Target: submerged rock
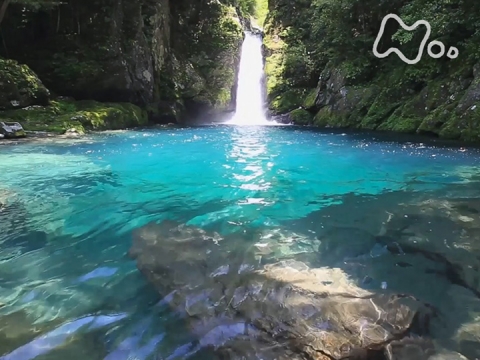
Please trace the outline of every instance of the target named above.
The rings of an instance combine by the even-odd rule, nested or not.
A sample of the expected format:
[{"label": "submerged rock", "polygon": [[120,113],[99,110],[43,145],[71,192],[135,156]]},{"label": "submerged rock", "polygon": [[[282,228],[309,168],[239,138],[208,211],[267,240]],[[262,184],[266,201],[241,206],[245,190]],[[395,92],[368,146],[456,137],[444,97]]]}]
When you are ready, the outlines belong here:
[{"label": "submerged rock", "polygon": [[87,332],[113,324],[122,320],[127,317],[127,314],[120,314],[88,316],[70,321],[65,323],[51,331],[42,335],[23,345],[17,348],[11,352],[1,357],[2,360],[13,360],[18,359],[31,360],[46,354],[65,345],[73,335],[77,335],[82,332]]},{"label": "submerged rock", "polygon": [[[165,222],[158,224],[152,223],[135,231],[133,245],[129,253],[136,261],[139,269],[162,295],[168,295],[166,302],[173,309],[187,316],[188,328],[198,339],[198,344],[192,351],[211,348],[217,356],[234,359],[248,358],[341,359],[347,358],[370,359],[375,354],[382,356],[391,342],[413,334],[424,335],[429,329],[429,319],[434,315],[430,308],[413,297],[386,291],[373,292],[360,288],[340,268],[311,268],[311,263],[297,260],[295,254],[280,261],[272,259],[265,265],[258,261],[258,247],[234,235],[223,238],[217,234],[170,222]],[[399,354],[398,359],[410,359]]]},{"label": "submerged rock", "polygon": [[380,240],[387,245],[391,252],[418,253],[431,260],[444,264],[446,269],[445,276],[453,283],[468,288],[480,296],[480,259],[480,243],[476,240],[480,232],[480,216],[477,212],[479,202],[478,199],[458,200],[429,200],[416,203],[408,203],[400,206],[399,210],[393,214],[387,223],[385,235]]},{"label": "submerged rock", "polygon": [[[477,325],[480,314],[479,267],[480,202],[474,196],[479,192],[472,185],[472,198],[453,198],[459,188],[463,195],[470,187],[468,183],[429,193],[404,192],[392,193],[374,197],[366,196],[344,197],[344,203],[328,207],[309,216],[308,221],[302,222],[302,227],[312,226],[320,236],[319,258],[323,264],[341,268],[365,287],[379,291],[385,283],[388,290],[396,293],[409,294],[433,307],[438,316],[432,319],[430,336],[441,344],[436,349],[444,348],[463,354],[452,359],[465,357],[473,359],[480,356],[480,329]],[[422,358],[412,354],[411,358]],[[378,234],[372,238],[371,234]]]}]

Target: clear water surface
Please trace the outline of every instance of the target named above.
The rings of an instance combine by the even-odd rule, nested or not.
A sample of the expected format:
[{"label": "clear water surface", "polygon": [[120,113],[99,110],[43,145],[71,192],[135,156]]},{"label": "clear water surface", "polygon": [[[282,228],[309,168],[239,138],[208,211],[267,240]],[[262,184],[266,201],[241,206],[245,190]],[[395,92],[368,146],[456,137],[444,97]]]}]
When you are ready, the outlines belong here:
[{"label": "clear water surface", "polygon": [[[76,140],[41,141],[0,147],[0,199],[4,204],[0,214],[0,353],[7,359],[52,359],[103,359],[118,350],[117,344],[125,339],[137,353],[137,359],[148,358],[156,348],[167,359],[185,340],[182,330],[182,322],[158,306],[159,296],[146,282],[126,254],[131,244],[131,231],[151,221],[173,220],[226,234],[252,229],[274,232],[279,229],[296,232],[313,239],[318,231],[349,216],[348,211],[332,217],[318,216],[319,212],[344,202],[346,198],[380,197],[388,194],[443,193],[448,196],[450,189],[455,189],[455,196],[478,196],[480,156],[478,150],[452,148],[405,141],[397,142],[360,135],[324,132],[290,126],[220,126],[213,126],[157,129],[103,133]],[[110,359],[127,359],[130,350],[124,350]],[[344,243],[338,251],[348,253],[349,243]],[[41,342],[33,346],[20,348],[36,340]],[[66,339],[78,331],[78,337]]]}]

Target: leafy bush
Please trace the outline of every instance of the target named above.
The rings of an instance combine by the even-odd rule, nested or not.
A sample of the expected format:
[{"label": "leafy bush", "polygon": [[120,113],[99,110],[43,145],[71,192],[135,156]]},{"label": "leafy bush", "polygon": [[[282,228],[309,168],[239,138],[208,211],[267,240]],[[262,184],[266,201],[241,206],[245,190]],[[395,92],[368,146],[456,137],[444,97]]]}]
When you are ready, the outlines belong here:
[{"label": "leafy bush", "polygon": [[[369,0],[270,0],[270,12],[267,19],[265,45],[271,58],[276,58],[278,65],[272,73],[276,80],[268,79],[270,85],[268,92],[276,97],[282,92],[293,89],[314,88],[322,71],[326,68],[340,69],[345,78],[346,85],[360,86],[375,83],[389,87],[399,87],[416,91],[422,88],[431,80],[443,74],[456,73],[469,74],[474,64],[480,62],[480,51],[478,45],[480,38],[480,2],[471,0],[391,0],[385,1]],[[414,65],[406,65],[397,56],[392,55],[385,59],[378,59],[372,54],[373,45],[383,19],[389,13],[397,14],[409,25],[421,19],[427,20],[433,29],[428,41],[437,40],[443,42],[447,52],[451,45],[459,49],[460,56],[453,61],[446,56],[434,60],[424,53],[423,60]],[[409,58],[413,58],[417,55],[420,43],[425,33],[425,27],[420,27],[411,32],[406,32],[393,20],[389,20],[379,46],[379,51],[383,52],[391,47],[398,47]],[[281,49],[271,47],[272,39],[280,39]],[[267,58],[267,65],[273,61]]]}]

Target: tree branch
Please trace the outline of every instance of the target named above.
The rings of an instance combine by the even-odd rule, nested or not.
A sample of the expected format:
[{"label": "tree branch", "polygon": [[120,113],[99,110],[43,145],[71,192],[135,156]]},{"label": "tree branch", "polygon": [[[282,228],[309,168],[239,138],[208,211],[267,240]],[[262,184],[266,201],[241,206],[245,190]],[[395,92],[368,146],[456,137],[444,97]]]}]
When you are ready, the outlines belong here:
[{"label": "tree branch", "polygon": [[0,8],[0,26],[2,22],[4,17],[9,4],[12,1],[10,0],[4,0]]}]

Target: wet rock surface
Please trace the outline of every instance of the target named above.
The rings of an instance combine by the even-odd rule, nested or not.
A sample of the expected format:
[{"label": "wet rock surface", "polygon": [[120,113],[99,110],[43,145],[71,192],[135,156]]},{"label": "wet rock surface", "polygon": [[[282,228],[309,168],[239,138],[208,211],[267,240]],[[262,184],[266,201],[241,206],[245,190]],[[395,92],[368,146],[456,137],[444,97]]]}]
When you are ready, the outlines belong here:
[{"label": "wet rock surface", "polygon": [[[430,321],[436,317],[436,309],[410,295],[387,290],[371,291],[361,287],[340,268],[318,267],[309,252],[287,251],[296,248],[301,239],[290,238],[290,242],[250,243],[234,235],[222,237],[218,234],[170,222],[158,224],[152,223],[135,231],[133,244],[129,255],[136,260],[138,268],[165,298],[170,307],[186,317],[189,330],[199,341],[190,349],[193,353],[210,349],[215,357],[234,359],[256,358],[271,359],[287,358],[292,359],[412,359],[407,348],[412,347],[426,359],[436,353],[435,346],[425,338],[416,338],[430,333]],[[267,253],[273,253],[283,245],[283,258],[276,256],[268,259]]]}]

